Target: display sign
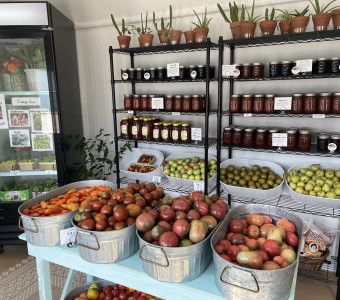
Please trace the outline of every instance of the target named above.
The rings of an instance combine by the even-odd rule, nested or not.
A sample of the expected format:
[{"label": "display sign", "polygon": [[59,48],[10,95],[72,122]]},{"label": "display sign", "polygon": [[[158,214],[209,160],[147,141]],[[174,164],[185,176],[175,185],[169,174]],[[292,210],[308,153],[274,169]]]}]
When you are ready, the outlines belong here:
[{"label": "display sign", "polygon": [[325,118],[325,114],[314,114],[313,113],[312,118],[319,119],[324,119]]},{"label": "display sign", "polygon": [[240,72],[237,68],[236,70],[236,65],[222,65],[222,77],[238,77],[240,74]]},{"label": "display sign", "polygon": [[244,113],[244,117],[252,117],[252,113]]},{"label": "display sign", "polygon": [[29,110],[10,110],[8,111],[9,123],[10,127],[30,127],[30,121]]},{"label": "display sign", "polygon": [[8,129],[8,125],[7,112],[5,102],[5,98],[3,94],[0,94],[0,129]]},{"label": "display sign", "polygon": [[191,140],[196,141],[201,141],[202,139],[202,128],[191,128]]},{"label": "display sign", "polygon": [[151,102],[152,108],[153,109],[157,110],[161,109],[164,109],[164,98],[151,98],[152,104]]},{"label": "display sign", "polygon": [[128,110],[128,113],[134,113],[134,111],[132,110]]},{"label": "display sign", "polygon": [[167,77],[174,77],[179,76],[179,63],[171,63],[167,64]]},{"label": "display sign", "polygon": [[293,97],[275,97],[274,100],[274,110],[291,110],[292,98]]},{"label": "display sign", "polygon": [[20,176],[20,171],[18,170],[13,170],[15,171],[10,171],[10,176]]},{"label": "display sign", "polygon": [[181,115],[181,113],[179,112],[172,112],[172,115],[177,116]]},{"label": "display sign", "polygon": [[63,229],[65,230],[60,230],[60,244],[63,245],[71,243],[73,244],[75,241],[76,231],[75,227],[70,227],[72,228]]},{"label": "display sign", "polygon": [[13,97],[12,100],[12,106],[40,106],[41,104],[40,97]]},{"label": "display sign", "polygon": [[272,146],[277,147],[287,147],[287,133],[272,133]]},{"label": "display sign", "polygon": [[30,114],[31,122],[32,132],[53,133],[52,115],[49,109],[30,109]]},{"label": "display sign", "polygon": [[29,135],[29,131],[28,129],[25,129],[21,130],[9,130],[10,144],[11,147],[17,147],[22,148],[29,147],[31,146],[30,141]]},{"label": "display sign", "polygon": [[53,138],[52,134],[31,134],[32,142],[32,150],[35,151],[53,151]]},{"label": "display sign", "polygon": [[313,61],[312,59],[308,59],[306,60],[300,60],[296,61],[296,65],[292,70],[292,72],[293,74],[304,73],[312,72]]},{"label": "display sign", "polygon": [[152,180],[154,183],[158,183],[158,185],[161,181],[161,177],[159,176],[154,176],[153,175]]},{"label": "display sign", "polygon": [[194,190],[197,191],[204,191],[204,181],[194,181]]}]

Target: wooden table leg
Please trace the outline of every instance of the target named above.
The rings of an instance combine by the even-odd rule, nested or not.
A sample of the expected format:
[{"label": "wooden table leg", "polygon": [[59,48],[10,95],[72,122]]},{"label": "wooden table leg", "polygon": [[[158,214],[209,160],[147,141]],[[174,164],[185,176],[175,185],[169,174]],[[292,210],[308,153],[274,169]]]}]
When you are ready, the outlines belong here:
[{"label": "wooden table leg", "polygon": [[40,300],[51,300],[52,298],[51,278],[50,277],[50,266],[48,261],[38,258],[36,258],[36,264],[38,276],[38,280],[39,292]]}]

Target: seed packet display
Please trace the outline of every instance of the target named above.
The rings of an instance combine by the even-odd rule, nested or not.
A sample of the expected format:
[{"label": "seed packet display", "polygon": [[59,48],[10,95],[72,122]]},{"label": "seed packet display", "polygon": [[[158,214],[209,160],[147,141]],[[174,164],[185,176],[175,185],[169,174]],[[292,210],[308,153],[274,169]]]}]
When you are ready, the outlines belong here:
[{"label": "seed packet display", "polygon": [[30,127],[29,110],[10,110],[8,111],[10,127]]},{"label": "seed packet display", "polygon": [[9,130],[10,143],[11,147],[22,147],[22,148],[26,147],[30,147],[30,142],[29,131],[28,129],[24,129],[22,130]]},{"label": "seed packet display", "polygon": [[32,150],[35,151],[53,151],[53,138],[52,134],[31,134],[32,144]]},{"label": "seed packet display", "polygon": [[0,94],[0,129],[8,129],[8,127],[7,112],[5,102],[5,98],[3,94]]},{"label": "seed packet display", "polygon": [[30,109],[31,124],[32,132],[51,133],[53,133],[52,117],[51,113],[49,109]]}]

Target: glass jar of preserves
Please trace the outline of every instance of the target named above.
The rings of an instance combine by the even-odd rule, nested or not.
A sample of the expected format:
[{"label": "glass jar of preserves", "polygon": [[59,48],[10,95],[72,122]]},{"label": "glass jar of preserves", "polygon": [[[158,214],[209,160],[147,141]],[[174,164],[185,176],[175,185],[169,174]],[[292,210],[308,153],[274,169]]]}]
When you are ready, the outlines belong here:
[{"label": "glass jar of preserves", "polygon": [[332,113],[336,114],[340,114],[340,93],[333,93],[332,100]]},{"label": "glass jar of preserves", "polygon": [[305,114],[313,114],[316,112],[317,108],[317,101],[316,94],[314,93],[307,93],[309,94],[305,94],[304,100],[304,104],[303,111]]},{"label": "glass jar of preserves", "polygon": [[136,80],[143,80],[143,69],[141,68],[136,68]]},{"label": "glass jar of preserves", "polygon": [[231,96],[229,103],[229,112],[232,113],[239,113],[241,109],[241,102],[240,95],[237,95],[235,94]]},{"label": "glass jar of preserves", "polygon": [[121,138],[128,139],[132,138],[131,137],[130,134],[131,130],[129,120],[128,122],[128,117],[123,117],[122,121],[120,122],[121,132]]},{"label": "glass jar of preserves", "polygon": [[328,72],[328,67],[327,69],[328,63],[328,59],[326,58],[318,58],[320,59],[316,59],[315,68],[315,73],[318,74],[324,74]]},{"label": "glass jar of preserves", "polygon": [[267,94],[266,96],[265,94],[264,107],[264,113],[269,114],[273,114],[275,112],[274,108],[275,96],[274,94]]},{"label": "glass jar of preserves", "polygon": [[340,134],[336,133],[331,133],[330,136],[330,143],[332,143],[336,145],[336,149],[333,151],[339,151],[340,147]]},{"label": "glass jar of preserves", "polygon": [[252,95],[243,95],[242,97],[241,108],[241,112],[244,113],[252,113],[253,101]]},{"label": "glass jar of preserves", "polygon": [[172,112],[174,109],[174,99],[172,95],[168,95],[165,97],[164,104],[164,110],[168,112]]},{"label": "glass jar of preserves", "polygon": [[169,142],[171,141],[171,132],[172,128],[171,123],[164,123],[162,128],[162,132],[161,135],[162,141]]},{"label": "glass jar of preserves", "polygon": [[334,57],[330,59],[330,72],[333,73],[338,73],[340,70],[340,58],[338,57]]},{"label": "glass jar of preserves", "polygon": [[152,132],[153,134],[152,127],[153,127],[151,122],[148,118],[144,118],[142,124],[142,140],[146,140],[151,141],[152,137]]},{"label": "glass jar of preserves", "polygon": [[149,99],[148,95],[141,95],[141,110],[144,111],[148,111],[149,109]]},{"label": "glass jar of preserves", "polygon": [[145,68],[144,70],[143,68],[143,76],[144,80],[150,80],[150,76],[151,78],[150,73],[150,69]]},{"label": "glass jar of preserves", "polygon": [[148,69],[150,70],[150,80],[155,80],[156,78],[156,68],[152,68]]},{"label": "glass jar of preserves", "polygon": [[181,95],[176,95],[174,101],[174,107],[173,111],[176,112],[182,112],[182,99],[183,99]]},{"label": "glass jar of preserves", "polygon": [[234,64],[235,68],[235,69],[239,71],[239,75],[235,77],[240,77],[241,71],[241,64]]},{"label": "glass jar of preserves", "polygon": [[190,65],[188,69],[189,77],[192,79],[196,79],[197,77],[197,66],[191,65]]},{"label": "glass jar of preserves", "polygon": [[265,148],[267,145],[267,128],[258,128],[256,129],[255,142],[255,146],[258,148]]},{"label": "glass jar of preserves", "polygon": [[306,128],[303,128],[299,130],[298,141],[298,149],[301,151],[310,151],[311,143],[311,133],[310,129]]},{"label": "glass jar of preserves", "polygon": [[245,128],[243,134],[243,146],[248,147],[253,147],[254,145],[254,128],[252,128],[248,127],[250,128]]},{"label": "glass jar of preserves", "polygon": [[278,62],[270,62],[269,65],[269,76],[271,77],[275,77],[280,76],[281,72],[281,64]]},{"label": "glass jar of preserves", "polygon": [[142,131],[141,120],[140,122],[139,118],[135,117],[132,124],[131,131],[131,135],[132,139],[139,140],[143,139],[142,138]]},{"label": "glass jar of preserves", "polygon": [[192,107],[192,111],[195,112],[201,112],[202,110],[202,103],[201,99],[199,95],[192,95],[191,103]]},{"label": "glass jar of preserves", "polygon": [[129,79],[128,69],[127,68],[123,68],[122,70],[121,68],[121,79],[124,80],[129,80]]},{"label": "glass jar of preserves", "polygon": [[128,68],[128,76],[129,80],[136,80],[136,69],[134,68]]},{"label": "glass jar of preserves", "polygon": [[172,141],[175,142],[179,142],[180,140],[180,124],[178,123],[174,123],[172,127]]},{"label": "glass jar of preserves", "polygon": [[237,146],[241,146],[243,141],[243,128],[239,127],[235,127],[232,134],[232,145]]},{"label": "glass jar of preserves", "polygon": [[187,69],[186,66],[179,66],[179,79],[186,79],[188,77],[187,73]]},{"label": "glass jar of preserves", "polygon": [[157,70],[156,75],[156,79],[158,80],[162,80],[166,79],[166,68],[162,67],[158,67]]},{"label": "glass jar of preserves", "polygon": [[206,109],[206,103],[207,99],[206,101],[206,96],[207,95],[204,94],[200,95],[201,101],[202,112],[203,111],[207,110]]},{"label": "glass jar of preserves", "polygon": [[252,77],[255,78],[262,78],[264,75],[264,65],[261,63],[253,63],[252,66]]},{"label": "glass jar of preserves", "polygon": [[272,145],[272,134],[274,133],[278,133],[279,131],[279,129],[277,128],[271,128],[273,129],[269,129],[267,136],[267,147],[270,148],[275,148]]},{"label": "glass jar of preserves", "polygon": [[282,61],[281,66],[281,76],[288,76],[292,75],[292,74],[291,70],[294,65],[295,64],[291,61]]},{"label": "glass jar of preserves", "polygon": [[303,112],[304,100],[304,95],[299,93],[296,93],[292,95],[292,99],[291,112],[293,114],[299,114]]},{"label": "glass jar of preserves", "polygon": [[184,123],[183,125],[182,123],[181,134],[181,142],[186,143],[190,143],[191,139],[191,127],[189,123]]},{"label": "glass jar of preserves", "polygon": [[162,129],[162,125],[160,123],[156,122],[157,123],[154,123],[152,138],[152,139],[156,141],[160,141],[161,139]]},{"label": "glass jar of preserves", "polygon": [[289,150],[295,150],[297,145],[297,129],[295,128],[289,128],[287,131],[287,145],[286,149]]},{"label": "glass jar of preserves", "polygon": [[204,79],[202,78],[206,78],[206,66],[204,65],[198,65],[197,68],[197,78]]},{"label": "glass jar of preserves", "polygon": [[222,142],[225,145],[230,145],[232,141],[233,130],[233,126],[228,126],[223,129]]},{"label": "glass jar of preserves", "polygon": [[129,94],[125,94],[124,97],[124,109],[127,110],[133,110],[133,95]]},{"label": "glass jar of preserves", "polygon": [[317,136],[317,146],[318,150],[322,151],[326,151],[328,150],[329,138],[329,134],[325,133],[318,133]]},{"label": "glass jar of preserves", "polygon": [[182,111],[185,112],[191,112],[192,110],[192,105],[191,96],[189,95],[185,95],[183,96],[182,105]]},{"label": "glass jar of preserves", "polygon": [[245,64],[241,64],[240,70],[241,69],[239,78],[250,78],[252,75],[252,65],[248,63],[243,63]]},{"label": "glass jar of preserves", "polygon": [[151,111],[153,110],[152,105],[152,98],[154,98],[157,96],[155,95],[148,95],[148,110]]},{"label": "glass jar of preserves", "polygon": [[327,114],[331,113],[332,105],[332,97],[331,93],[321,93],[319,94],[318,103],[318,113],[323,114]]},{"label": "glass jar of preserves", "polygon": [[140,110],[141,108],[141,99],[140,95],[136,94],[137,95],[133,95],[133,110]]},{"label": "glass jar of preserves", "polygon": [[258,94],[259,95],[254,95],[253,104],[253,113],[263,113],[264,111],[264,95]]}]

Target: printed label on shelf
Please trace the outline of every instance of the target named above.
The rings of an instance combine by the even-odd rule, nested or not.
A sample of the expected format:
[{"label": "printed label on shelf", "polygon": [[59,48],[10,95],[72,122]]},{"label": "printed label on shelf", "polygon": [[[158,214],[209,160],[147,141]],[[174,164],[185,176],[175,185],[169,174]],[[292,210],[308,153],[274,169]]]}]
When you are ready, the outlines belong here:
[{"label": "printed label on shelf", "polygon": [[287,133],[272,133],[272,146],[281,147],[287,147]]},{"label": "printed label on shelf", "polygon": [[222,77],[238,77],[240,75],[240,71],[238,69],[237,70],[235,65],[222,65]]},{"label": "printed label on shelf", "polygon": [[132,110],[128,110],[128,113],[134,113],[134,111]]},{"label": "printed label on shelf", "polygon": [[300,60],[296,61],[296,67],[298,67],[300,69],[300,73],[312,72],[312,70],[313,60],[311,59],[307,59],[305,60]]},{"label": "printed label on shelf", "polygon": [[202,139],[202,128],[191,128],[191,140],[196,141],[201,141]]},{"label": "printed label on shelf", "polygon": [[51,175],[55,173],[54,172],[53,170],[45,170],[45,174]]},{"label": "printed label on shelf", "polygon": [[18,170],[13,170],[15,171],[10,171],[10,175],[13,176],[20,176],[20,171]]},{"label": "printed label on shelf", "polygon": [[313,114],[312,117],[317,119],[321,119],[325,118],[325,114]]},{"label": "printed label on shelf", "polygon": [[153,98],[151,99],[152,101],[152,109],[156,109],[154,110],[160,109],[164,109],[164,99],[162,98]]},{"label": "printed label on shelf", "polygon": [[160,183],[161,181],[161,177],[159,176],[153,176],[152,179],[153,182],[156,183]]},{"label": "printed label on shelf", "polygon": [[172,112],[172,115],[177,116],[181,115],[181,113],[179,112]]},{"label": "printed label on shelf", "polygon": [[329,144],[328,145],[328,150],[332,153],[337,149],[337,145],[335,143],[331,143]]},{"label": "printed label on shelf", "polygon": [[197,191],[204,191],[204,181],[194,181],[194,190]]},{"label": "printed label on shelf", "polygon": [[70,243],[74,243],[75,241],[76,231],[75,227],[70,227],[72,228],[63,229],[65,230],[60,230],[60,244],[63,245]]},{"label": "printed label on shelf", "polygon": [[252,117],[252,113],[244,113],[244,117]]},{"label": "printed label on shelf", "polygon": [[40,98],[35,96],[33,97],[12,97],[12,106],[39,106],[41,105]]},{"label": "printed label on shelf", "polygon": [[291,110],[292,97],[275,97],[274,104],[274,110]]},{"label": "printed label on shelf", "polygon": [[172,77],[179,76],[179,63],[169,63],[171,64],[167,64],[167,77]]}]

